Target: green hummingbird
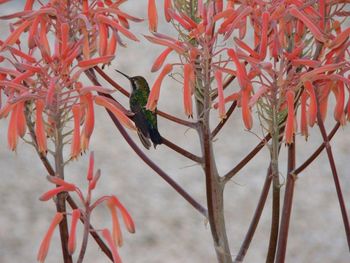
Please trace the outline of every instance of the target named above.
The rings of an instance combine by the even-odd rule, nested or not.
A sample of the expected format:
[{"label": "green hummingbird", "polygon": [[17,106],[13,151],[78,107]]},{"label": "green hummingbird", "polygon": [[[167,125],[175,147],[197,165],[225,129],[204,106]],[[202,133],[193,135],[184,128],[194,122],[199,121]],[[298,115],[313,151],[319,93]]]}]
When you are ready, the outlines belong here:
[{"label": "green hummingbird", "polygon": [[147,110],[145,106],[146,106],[150,91],[148,84],[144,77],[138,76],[131,77],[120,71],[116,70],[119,73],[125,77],[130,81],[132,89],[129,100],[130,110],[135,114],[132,118],[137,128],[138,135],[142,143],[147,150],[151,148],[151,140],[155,149],[158,144],[162,144],[162,138],[158,131],[157,122],[157,116],[156,109],[154,112]]}]

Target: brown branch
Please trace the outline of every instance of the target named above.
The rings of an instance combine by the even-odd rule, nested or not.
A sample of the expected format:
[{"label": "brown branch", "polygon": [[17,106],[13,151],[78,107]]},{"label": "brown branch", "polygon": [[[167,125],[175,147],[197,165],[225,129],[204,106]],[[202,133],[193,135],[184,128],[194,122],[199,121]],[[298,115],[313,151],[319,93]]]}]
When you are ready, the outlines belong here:
[{"label": "brown branch", "polygon": [[295,143],[293,143],[288,146],[288,172],[285,193],[284,198],[284,202],[282,210],[282,216],[281,221],[280,232],[278,240],[278,245],[276,257],[276,263],[284,263],[285,259],[288,237],[289,226],[291,214],[295,183],[297,176],[291,172],[295,169],[295,160],[296,154],[295,147]]},{"label": "brown branch", "polygon": [[268,169],[263,188],[255,211],[252,220],[250,224],[246,235],[238,253],[235,259],[234,263],[239,263],[243,262],[245,256],[248,250],[258,225],[262,213],[265,206],[267,197],[271,186],[272,177],[271,170],[271,164]]},{"label": "brown branch", "polygon": [[[181,119],[169,114],[159,110],[157,110],[157,114],[162,117],[169,120],[182,125],[187,126],[187,127],[196,129],[198,128],[198,124],[193,122],[191,122]],[[100,68],[96,66],[93,69],[104,79],[110,84],[124,95],[127,97],[131,96],[129,95],[131,94],[112,79]]]},{"label": "brown branch", "polygon": [[[324,149],[326,147],[326,143],[324,141],[308,159],[297,168],[295,170],[293,173],[297,175],[299,174],[311,164],[318,156]],[[327,137],[327,141],[331,141],[334,136],[339,128],[340,127],[340,123],[338,122],[334,127]]]},{"label": "brown branch", "polygon": [[191,160],[197,163],[203,163],[203,158],[193,154],[189,152],[175,144],[163,137],[162,138],[163,144],[167,146],[177,152]]},{"label": "brown branch", "polygon": [[212,131],[211,136],[213,138],[217,135],[224,126],[228,120],[235,109],[237,105],[237,103],[235,100],[231,105],[229,109],[226,114],[226,118],[218,124],[214,130]]},{"label": "brown branch", "polygon": [[268,252],[266,259],[266,263],[273,263],[274,261],[277,246],[277,242],[279,230],[280,208],[280,187],[279,175],[274,174],[274,171],[272,174],[273,183],[272,194],[272,214],[270,237],[269,239]]},{"label": "brown branch", "polygon": [[265,136],[253,150],[245,157],[232,169],[223,176],[223,182],[226,183],[233,177],[250,161],[265,145],[271,138],[271,135],[269,134]]},{"label": "brown branch", "polygon": [[[347,211],[342,192],[341,186],[338,175],[333,154],[331,147],[323,121],[321,114],[322,113],[318,110],[317,113],[317,123],[319,127],[324,143],[330,166],[332,173],[335,186],[339,204],[343,221],[344,226],[349,250],[350,250],[350,226]],[[319,98],[317,93],[316,92],[316,97],[317,105],[318,109],[320,108]]]}]

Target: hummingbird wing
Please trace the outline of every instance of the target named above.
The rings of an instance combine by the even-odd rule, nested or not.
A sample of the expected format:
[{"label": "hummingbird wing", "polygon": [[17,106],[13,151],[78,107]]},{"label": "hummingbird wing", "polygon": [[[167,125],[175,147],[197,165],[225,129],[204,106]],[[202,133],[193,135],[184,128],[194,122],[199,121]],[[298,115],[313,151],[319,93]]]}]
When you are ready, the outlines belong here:
[{"label": "hummingbird wing", "polygon": [[154,112],[149,111],[149,110],[144,109],[142,110],[148,121],[148,128],[149,136],[153,144],[155,149],[158,144],[162,144],[163,142],[161,135],[159,133],[157,125],[157,113],[156,111]]},{"label": "hummingbird wing", "polygon": [[137,132],[140,139],[140,140],[146,149],[149,149],[151,145],[150,139],[149,129],[148,125],[147,120],[142,110],[139,110],[135,112],[135,107],[133,107],[134,116],[132,118],[137,128]]}]

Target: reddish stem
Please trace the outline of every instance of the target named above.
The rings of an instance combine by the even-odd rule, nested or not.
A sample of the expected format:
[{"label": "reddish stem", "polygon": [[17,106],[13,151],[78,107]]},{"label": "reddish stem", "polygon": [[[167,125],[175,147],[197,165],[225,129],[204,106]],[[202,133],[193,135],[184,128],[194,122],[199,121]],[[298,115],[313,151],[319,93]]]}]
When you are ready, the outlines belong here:
[{"label": "reddish stem", "polygon": [[267,197],[271,186],[272,177],[271,170],[271,166],[269,166],[263,187],[254,215],[248,229],[248,231],[241,246],[237,256],[236,257],[234,263],[238,263],[243,262],[245,256],[248,250],[258,225],[262,213],[265,206]]},{"label": "reddish stem", "polygon": [[[321,114],[321,113],[318,109],[317,113],[317,122],[323,139],[327,154],[332,173],[335,186],[342,217],[344,226],[349,250],[350,250],[350,226],[345,203],[338,174],[335,163],[332,150],[323,121]],[[318,108],[319,110],[320,106],[319,97],[317,94],[316,99]]]},{"label": "reddish stem", "polygon": [[295,158],[296,154],[295,147],[295,143],[293,143],[288,146],[288,172],[285,193],[284,198],[284,202],[282,210],[282,216],[281,221],[280,232],[278,240],[278,244],[276,258],[276,263],[281,263],[285,262],[285,258],[287,245],[289,225],[290,221],[292,206],[294,191],[294,187],[297,176],[291,172],[295,169]]}]

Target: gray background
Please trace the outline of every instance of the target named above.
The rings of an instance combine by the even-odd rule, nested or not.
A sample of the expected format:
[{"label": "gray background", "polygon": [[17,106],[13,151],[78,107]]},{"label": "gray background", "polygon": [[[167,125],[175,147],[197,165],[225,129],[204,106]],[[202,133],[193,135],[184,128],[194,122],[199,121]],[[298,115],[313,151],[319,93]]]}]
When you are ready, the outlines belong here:
[{"label": "gray background", "polygon": [[[90,148],[95,151],[96,164],[102,171],[102,177],[95,193],[95,197],[104,194],[116,194],[131,213],[135,221],[137,230],[135,235],[124,234],[125,243],[120,252],[124,262],[154,263],[163,262],[216,262],[209,229],[201,215],[189,205],[159,177],[136,157],[111,122],[103,109],[96,108],[96,124]],[[38,201],[38,197],[53,186],[45,180],[46,173],[31,147],[21,141],[15,154],[7,149],[7,120],[0,120],[0,165],[1,169],[0,186],[1,201],[0,216],[0,262],[35,262],[36,256],[40,242],[54,214],[54,205],[50,201],[45,203]],[[349,262],[349,255],[335,190],[326,156],[322,154],[316,163],[312,164],[297,180],[291,221],[287,255],[287,262],[316,262],[320,263],[337,262]],[[237,253],[247,229],[258,199],[267,168],[268,152],[265,148],[245,169],[227,185],[225,196],[225,212],[232,255]],[[157,75],[150,73],[151,64],[162,49],[145,41],[140,33],[147,32],[147,23],[132,26],[133,32],[139,32],[140,43],[128,42],[128,49],[120,48],[113,64],[107,71],[125,87],[129,87],[127,81],[111,70],[117,68],[131,75],[144,75],[152,84]],[[221,173],[225,173],[245,155],[259,140],[255,135],[244,131],[238,110],[215,142],[218,166]],[[156,151],[150,150],[147,154],[204,205],[205,203],[204,177],[200,168],[187,159],[180,158],[166,147],[160,146]],[[332,145],[346,202],[350,201],[350,153],[349,126],[340,129],[336,138],[332,141]],[[265,261],[270,225],[270,199],[267,205],[245,261],[248,263]],[[179,128],[163,119],[159,119],[160,134],[199,154],[198,141],[194,131]],[[168,80],[162,89],[159,108],[167,110],[183,118],[181,87]],[[67,180],[75,182],[84,189],[87,166],[87,158],[85,156],[67,166],[66,173]],[[316,125],[307,144],[302,138],[298,137],[298,163],[300,163],[320,144],[321,140]],[[125,6],[125,10],[140,17],[146,17],[147,1],[130,0]],[[109,262],[91,239],[86,257],[86,262]],[[101,207],[93,216],[93,223],[97,228],[110,227],[111,223],[106,209]],[[56,232],[53,238],[50,251],[46,262],[61,262],[59,238]],[[13,3],[1,6],[0,15],[15,10],[23,1],[12,1]],[[285,149],[282,151],[281,175],[285,177]],[[159,32],[169,32],[169,25],[162,23]],[[1,29],[2,40],[8,31],[2,22]],[[328,120],[330,128],[334,122],[330,113]],[[214,111],[213,123],[218,120]],[[259,133],[258,124],[255,121],[255,129]]]}]

